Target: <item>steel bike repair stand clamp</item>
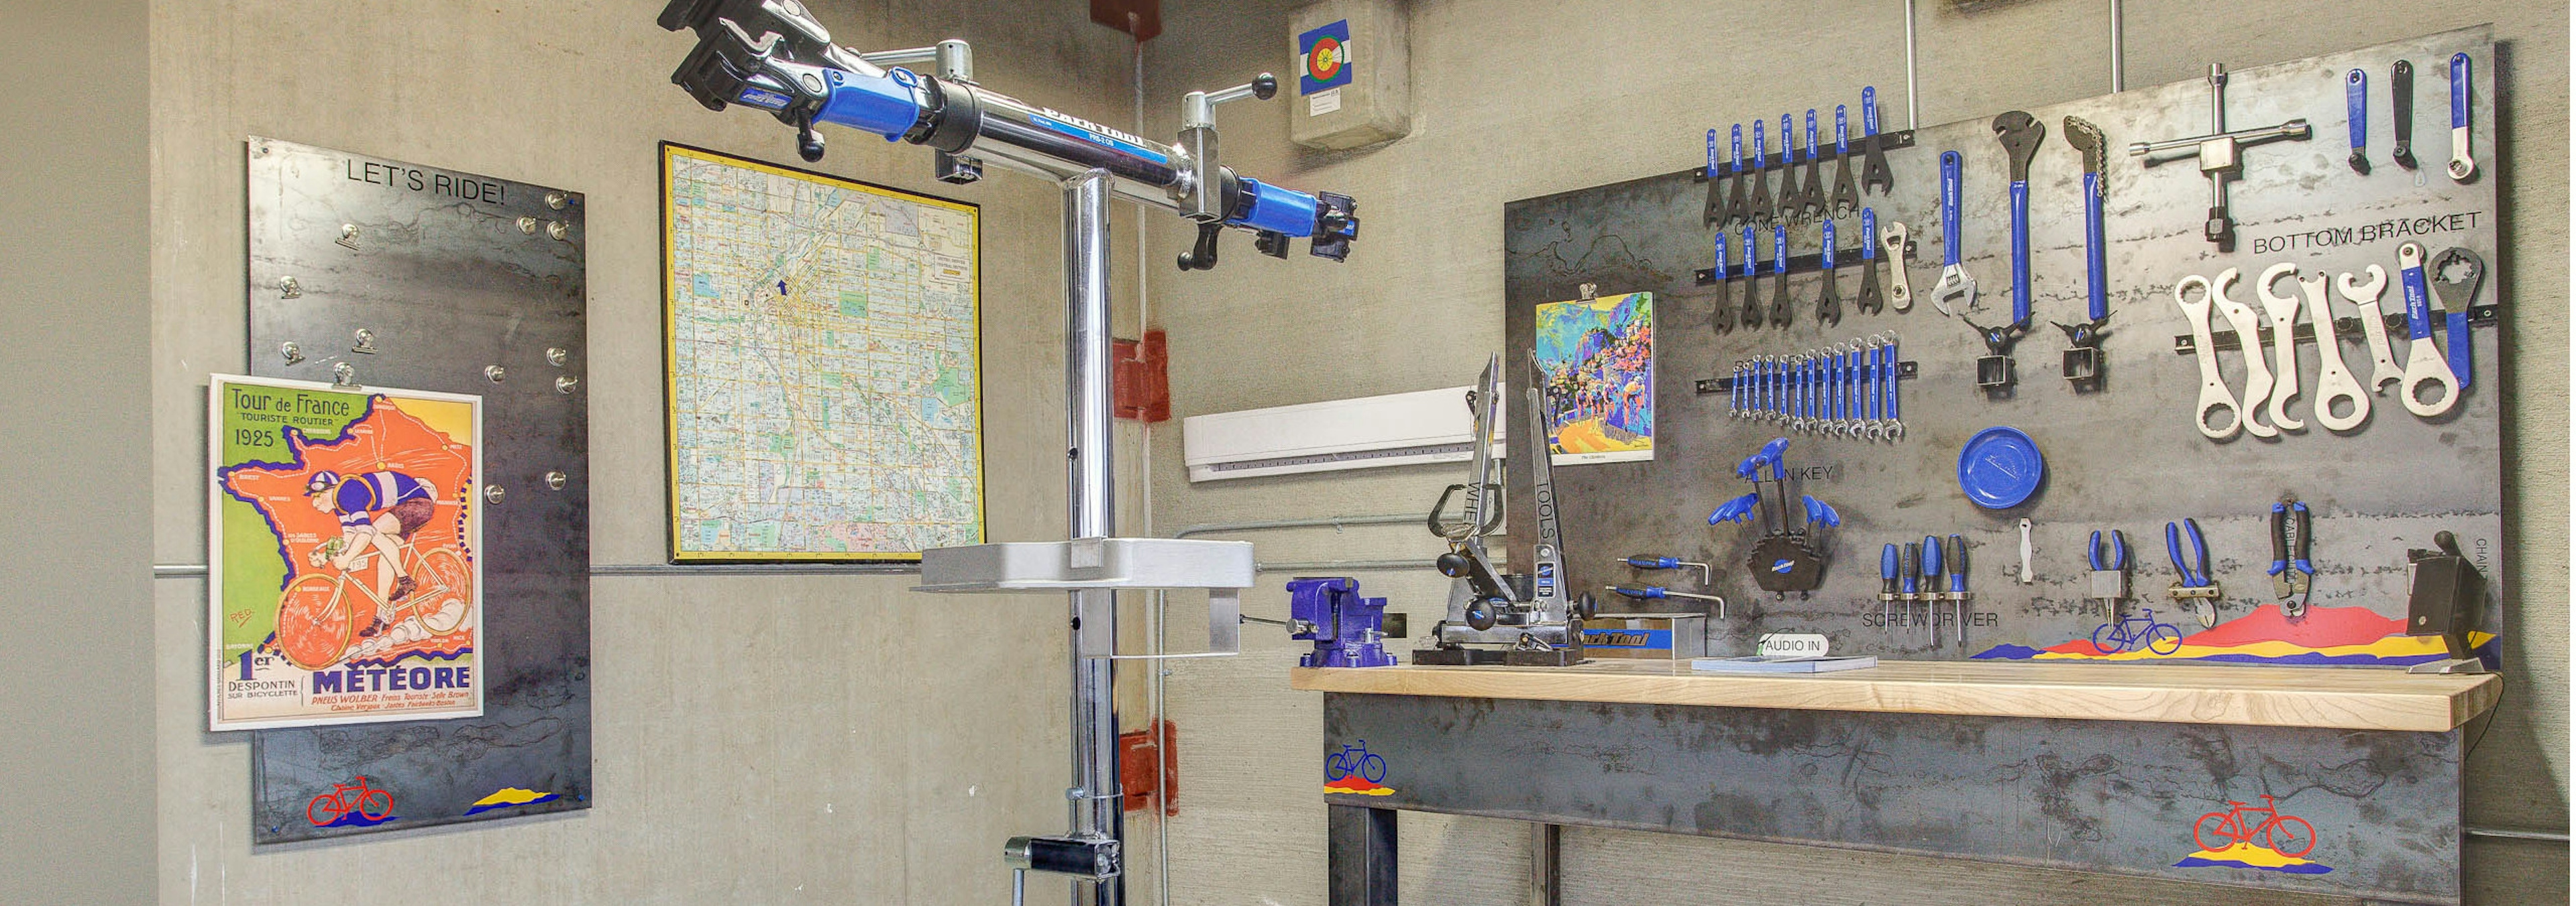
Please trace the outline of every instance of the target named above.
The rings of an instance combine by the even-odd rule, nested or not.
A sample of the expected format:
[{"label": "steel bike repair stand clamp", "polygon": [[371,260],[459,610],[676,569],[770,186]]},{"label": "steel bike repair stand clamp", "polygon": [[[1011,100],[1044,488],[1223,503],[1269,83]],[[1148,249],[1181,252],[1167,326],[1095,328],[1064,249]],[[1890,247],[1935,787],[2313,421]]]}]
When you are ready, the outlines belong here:
[{"label": "steel bike repair stand clamp", "polygon": [[[2211,134],[2152,142],[2136,142],[2128,146],[2129,155],[2144,158],[2143,165],[2150,166],[2173,160],[2196,158],[2202,171],[2211,181],[2212,201],[2204,227],[2204,237],[2216,245],[2221,253],[2234,253],[2237,233],[2229,212],[2227,181],[2242,172],[2241,150],[2246,146],[2281,139],[2307,140],[2312,132],[2309,122],[2300,117],[2275,126],[2229,132],[2225,124],[2225,88],[2228,76],[2223,64],[2211,64],[2208,79],[2211,98]],[[2167,155],[2171,151],[2188,148],[2194,152],[2190,155]]]}]

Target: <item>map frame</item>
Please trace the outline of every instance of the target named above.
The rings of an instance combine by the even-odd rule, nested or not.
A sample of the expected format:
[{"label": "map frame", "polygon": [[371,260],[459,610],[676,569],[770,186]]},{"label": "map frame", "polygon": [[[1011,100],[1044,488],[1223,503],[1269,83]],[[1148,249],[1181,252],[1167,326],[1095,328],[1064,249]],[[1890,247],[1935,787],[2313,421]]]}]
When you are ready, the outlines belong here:
[{"label": "map frame", "polygon": [[987,449],[981,319],[982,253],[980,205],[798,167],[794,167],[666,140],[657,149],[664,354],[666,537],[669,563],[825,563],[900,564],[920,562],[922,551],[796,551],[691,549],[682,525],[680,465],[684,451],[680,443],[680,362],[676,259],[678,232],[675,228],[674,160],[687,158],[965,214],[971,219],[972,248],[968,256],[974,270],[968,283],[973,315],[967,319],[974,381],[971,399],[973,414],[971,471],[975,498],[972,537],[950,542],[958,545],[983,544],[989,533],[989,497],[986,486]]}]

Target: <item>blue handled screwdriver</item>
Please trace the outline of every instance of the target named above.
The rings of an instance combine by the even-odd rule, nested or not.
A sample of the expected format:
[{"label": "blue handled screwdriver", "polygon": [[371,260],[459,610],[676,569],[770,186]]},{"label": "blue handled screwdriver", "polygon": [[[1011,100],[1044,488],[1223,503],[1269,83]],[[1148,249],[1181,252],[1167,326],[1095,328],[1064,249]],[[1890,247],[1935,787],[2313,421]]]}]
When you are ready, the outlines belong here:
[{"label": "blue handled screwdriver", "polygon": [[1901,567],[1901,553],[1898,545],[1891,543],[1884,545],[1880,564],[1882,584],[1880,596],[1882,603],[1882,627],[1894,627],[1893,612],[1900,588],[1899,581],[1899,571]]}]

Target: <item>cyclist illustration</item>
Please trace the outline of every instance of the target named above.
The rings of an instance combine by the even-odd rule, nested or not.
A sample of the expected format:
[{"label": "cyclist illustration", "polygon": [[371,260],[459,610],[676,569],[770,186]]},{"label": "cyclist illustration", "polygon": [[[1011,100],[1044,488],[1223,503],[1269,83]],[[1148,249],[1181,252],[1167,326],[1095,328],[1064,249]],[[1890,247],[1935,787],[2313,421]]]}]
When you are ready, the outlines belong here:
[{"label": "cyclist illustration", "polygon": [[1372,785],[1384,781],[1387,767],[1383,758],[1367,750],[1365,740],[1360,740],[1357,745],[1348,746],[1328,757],[1325,767],[1325,777],[1328,782],[1341,780],[1356,773]]},{"label": "cyclist illustration", "polygon": [[2104,623],[2092,634],[2091,643],[2097,652],[2106,655],[2133,650],[2141,646],[2158,655],[2172,655],[2181,648],[2181,633],[2173,624],[2154,621],[2151,609],[2142,609],[2138,615],[2125,618],[2116,623]]},{"label": "cyclist illustration", "polygon": [[2206,813],[2193,826],[2193,841],[2205,851],[2220,852],[2235,844],[2249,842],[2290,858],[2305,857],[2317,843],[2314,830],[2306,820],[2278,812],[2273,795],[2261,795],[2264,804],[2259,809],[2244,802],[2230,801],[2228,811]]},{"label": "cyclist illustration", "polygon": [[392,621],[392,603],[410,595],[418,584],[408,573],[397,545],[435,517],[436,488],[424,480],[396,471],[375,471],[347,477],[326,469],[312,475],[305,490],[316,509],[338,515],[343,534],[313,554],[313,566],[328,565],[347,574],[372,554],[375,559],[374,593],[379,604],[370,623],[358,632],[359,637],[373,637]]}]

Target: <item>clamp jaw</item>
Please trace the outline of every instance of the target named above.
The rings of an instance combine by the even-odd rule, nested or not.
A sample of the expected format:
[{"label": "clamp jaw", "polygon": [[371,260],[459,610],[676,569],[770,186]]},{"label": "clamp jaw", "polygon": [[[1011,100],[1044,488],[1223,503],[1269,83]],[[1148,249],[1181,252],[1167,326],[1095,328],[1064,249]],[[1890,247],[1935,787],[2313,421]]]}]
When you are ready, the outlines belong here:
[{"label": "clamp jaw", "polygon": [[[1229,227],[1255,232],[1262,252],[1284,258],[1289,238],[1309,236],[1312,255],[1343,261],[1357,232],[1356,202],[1347,195],[1297,192],[1236,173],[1220,163],[1211,108],[1228,100],[1272,97],[1277,81],[1266,73],[1243,86],[1185,96],[1180,143],[1168,146],[1000,94],[974,82],[970,46],[954,38],[927,47],[864,54],[832,43],[830,34],[799,0],[670,0],[657,20],[666,30],[695,32],[698,42],[671,78],[711,111],[737,103],[759,108],[798,130],[798,154],[809,162],[821,160],[825,148],[816,123],[839,124],[884,137],[933,147],[940,180],[962,184],[980,180],[986,163],[1002,163],[1052,180],[1099,168],[1118,178],[1125,197],[1174,210],[1201,225],[1197,243],[1179,262],[1184,271],[1214,267],[1216,231]],[[919,75],[898,64],[934,62],[936,75]]]}]

